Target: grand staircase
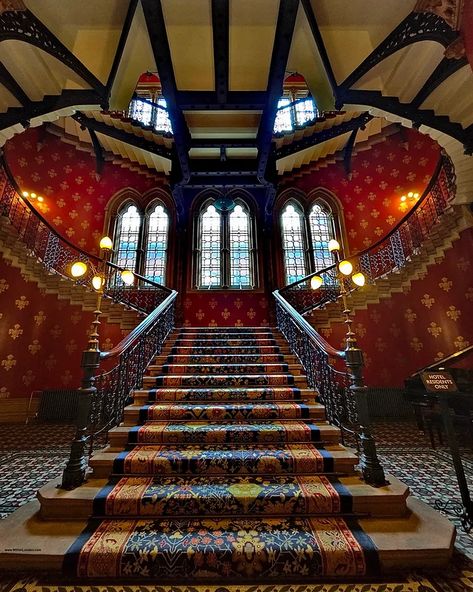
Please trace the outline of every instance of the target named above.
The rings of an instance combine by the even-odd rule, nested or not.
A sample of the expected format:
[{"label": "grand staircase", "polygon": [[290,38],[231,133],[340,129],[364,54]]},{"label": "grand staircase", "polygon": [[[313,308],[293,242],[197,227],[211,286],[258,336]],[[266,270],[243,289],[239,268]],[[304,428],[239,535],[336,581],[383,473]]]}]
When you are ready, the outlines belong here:
[{"label": "grand staircase", "polygon": [[39,502],[29,503],[0,524],[0,564],[5,568],[64,573],[70,578],[150,580],[175,584],[190,582],[310,582],[324,579],[363,578],[399,569],[446,565],[452,553],[454,526],[430,508],[409,496],[408,488],[390,475],[388,485],[376,489],[364,483],[356,472],[357,456],[340,443],[340,430],[324,421],[324,408],[317,399],[317,393],[309,389],[302,369],[278,331],[264,328],[182,328],[171,333],[165,350],[148,368],[141,390],[135,391],[133,403],[125,408],[124,422],[109,433],[109,446],[90,458],[91,473],[87,482],[73,491],[57,490],[58,479],[38,491]]}]

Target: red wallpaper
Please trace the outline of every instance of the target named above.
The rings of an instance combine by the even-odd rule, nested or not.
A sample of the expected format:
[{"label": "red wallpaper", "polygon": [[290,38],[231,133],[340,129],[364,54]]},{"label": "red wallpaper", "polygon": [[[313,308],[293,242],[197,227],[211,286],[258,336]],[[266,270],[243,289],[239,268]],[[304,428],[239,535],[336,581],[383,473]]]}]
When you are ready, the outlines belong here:
[{"label": "red wallpaper", "polygon": [[[442,261],[429,267],[425,278],[416,280],[402,293],[393,294],[391,298],[369,306],[366,310],[357,311],[353,326],[365,355],[366,368],[365,375],[368,386],[402,386],[404,378],[420,368],[473,343],[473,228],[462,232],[460,239],[446,253]],[[333,345],[343,347],[344,327],[340,324],[321,332]]]},{"label": "red wallpaper", "polygon": [[[87,343],[88,334],[93,318],[92,313],[82,311],[81,307],[69,303],[39,289],[36,283],[27,280],[18,269],[11,266],[8,261],[0,258],[0,399],[12,397],[28,397],[32,391],[48,388],[75,388],[81,385],[80,363],[81,353]],[[118,324],[101,326],[101,348],[108,351],[124,337]]]},{"label": "red wallpaper", "polygon": [[129,186],[142,193],[165,183],[164,177],[159,175],[147,176],[109,162],[105,163],[101,177],[97,180],[94,157],[62,141],[57,137],[50,134],[42,134],[39,128],[31,128],[25,132],[15,137],[6,144],[6,156],[7,162],[21,190],[37,193],[46,199],[43,203],[34,202],[35,206],[59,233],[87,251],[97,255],[98,242],[103,233],[105,207],[111,197],[118,191]]},{"label": "red wallpaper", "polygon": [[272,317],[267,297],[264,293],[250,292],[246,291],[222,293],[222,292],[203,291],[188,293],[182,302],[183,312],[183,325],[189,326],[270,326]]},{"label": "red wallpaper", "polygon": [[383,141],[353,156],[351,179],[347,178],[342,162],[338,161],[318,170],[311,170],[308,166],[292,176],[284,177],[281,189],[296,187],[307,193],[316,188],[323,187],[334,193],[343,205],[347,235],[351,253],[363,250],[384,236],[407,212],[410,206],[400,203],[400,197],[405,193],[411,191],[421,194],[431,178],[439,157],[439,146],[427,136],[421,134],[415,130],[405,130],[403,134],[397,133],[389,136]]}]

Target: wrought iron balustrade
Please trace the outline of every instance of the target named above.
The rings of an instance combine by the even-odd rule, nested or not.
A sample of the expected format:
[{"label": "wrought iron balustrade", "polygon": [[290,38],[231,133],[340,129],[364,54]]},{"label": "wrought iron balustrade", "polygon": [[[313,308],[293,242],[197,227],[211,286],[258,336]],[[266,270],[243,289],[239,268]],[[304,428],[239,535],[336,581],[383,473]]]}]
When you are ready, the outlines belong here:
[{"label": "wrought iron balustrade", "polygon": [[[351,327],[352,322],[347,297],[350,289],[334,264],[274,292],[278,327],[288,341],[291,351],[298,357],[305,369],[309,386],[318,391],[320,401],[325,407],[328,420],[341,429],[342,437],[349,436],[354,439],[360,455],[360,468],[367,483],[377,486],[385,483],[384,471],[378,460],[375,443],[370,431],[366,388],[363,379],[363,354],[356,341],[356,337]],[[374,245],[349,259],[353,267],[353,273],[362,272],[369,283],[389,273],[401,269],[419,249],[455,195],[455,175],[452,163],[446,155],[442,155],[431,180],[421,197],[408,214],[383,238]],[[332,347],[307,321],[302,315],[341,298],[347,329],[345,350],[338,350]],[[320,276],[324,284],[316,290],[310,289],[313,276]]]},{"label": "wrought iron balustrade", "polygon": [[[451,161],[445,153],[440,158],[431,180],[414,206],[393,229],[373,245],[359,253],[347,258],[353,266],[353,273],[362,272],[368,283],[374,283],[377,279],[399,270],[418,252],[422,244],[428,237],[430,232],[455,196],[455,172]],[[334,264],[322,270],[317,271],[281,289],[280,293],[294,308],[299,314],[304,315],[315,309],[337,300],[340,294],[339,287],[336,281],[337,271],[335,261]],[[311,289],[311,280],[316,275],[322,277],[323,285],[317,290]]]},{"label": "wrought iron balustrade", "polygon": [[[70,280],[70,269],[73,262],[82,261],[87,265],[87,272],[81,277],[74,281],[78,284],[90,288],[94,270],[99,269],[103,262],[100,258],[84,251],[62,236],[41,215],[19,192],[7,170],[4,166],[0,171],[0,214],[8,218],[18,233],[18,237],[25,245],[29,252],[39,260],[49,272],[58,274]],[[141,313],[150,313],[171,293],[170,289],[137,274],[137,287],[130,287],[116,279],[122,270],[115,264],[107,262],[109,280],[104,288],[104,296]]]}]

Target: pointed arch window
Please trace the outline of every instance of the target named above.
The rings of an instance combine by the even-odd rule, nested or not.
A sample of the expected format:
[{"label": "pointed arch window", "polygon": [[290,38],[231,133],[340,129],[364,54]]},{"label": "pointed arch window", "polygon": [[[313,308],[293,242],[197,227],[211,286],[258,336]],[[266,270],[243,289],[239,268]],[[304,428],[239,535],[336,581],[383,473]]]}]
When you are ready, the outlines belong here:
[{"label": "pointed arch window", "polygon": [[[166,285],[166,272],[168,245],[169,223],[169,215],[163,203],[159,200],[154,200],[143,214],[136,202],[126,202],[118,213],[114,236],[114,255],[113,260],[119,267],[131,270],[159,284]],[[116,281],[121,282],[118,278]]]},{"label": "pointed arch window", "polygon": [[286,285],[301,279],[310,273],[321,270],[328,267],[334,263],[334,258],[328,249],[328,242],[334,238],[340,240],[337,230],[338,225],[332,210],[325,200],[319,198],[306,209],[296,200],[292,199],[282,208],[280,220]]},{"label": "pointed arch window", "polygon": [[253,224],[253,220],[249,209],[243,200],[238,199],[231,210],[219,212],[214,204],[215,200],[205,202],[201,209],[197,226],[196,255],[196,287],[205,289],[216,288],[251,289],[255,287],[255,250]]}]

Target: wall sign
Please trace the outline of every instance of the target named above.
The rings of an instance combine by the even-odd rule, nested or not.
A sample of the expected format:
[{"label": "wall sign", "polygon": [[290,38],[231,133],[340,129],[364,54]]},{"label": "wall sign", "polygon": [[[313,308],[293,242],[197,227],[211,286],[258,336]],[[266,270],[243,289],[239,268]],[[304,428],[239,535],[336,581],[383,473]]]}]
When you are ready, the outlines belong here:
[{"label": "wall sign", "polygon": [[425,387],[428,392],[458,392],[458,388],[452,377],[449,372],[443,371],[439,371],[437,372],[422,372],[421,377],[422,381]]}]

